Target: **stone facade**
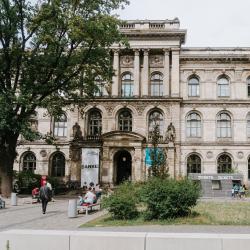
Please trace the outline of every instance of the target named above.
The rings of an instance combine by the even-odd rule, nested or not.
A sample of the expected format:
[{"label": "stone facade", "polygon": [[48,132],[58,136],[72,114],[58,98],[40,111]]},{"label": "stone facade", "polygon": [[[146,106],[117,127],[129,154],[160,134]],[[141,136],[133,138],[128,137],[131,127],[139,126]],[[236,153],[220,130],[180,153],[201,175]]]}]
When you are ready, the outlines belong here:
[{"label": "stone facade", "polygon": [[[113,66],[115,73],[111,84],[100,85],[100,91],[93,100],[77,108],[65,110],[66,121],[57,124],[52,118],[47,116],[45,110],[38,110],[38,130],[44,133],[50,132],[58,134],[56,144],[49,146],[41,141],[31,143],[22,142],[18,148],[18,155],[15,165],[16,170],[22,170],[25,161],[26,167],[31,166],[24,157],[27,153],[33,153],[36,159],[35,173],[50,175],[55,173],[65,179],[80,180],[81,166],[81,148],[100,148],[100,163],[99,180],[103,183],[117,183],[122,174],[125,179],[142,180],[147,177],[147,169],[145,165],[145,148],[151,146],[150,128],[153,115],[159,115],[156,119],[160,125],[162,138],[159,146],[167,152],[169,172],[172,177],[185,176],[190,173],[212,174],[233,172],[242,174],[244,184],[249,185],[250,127],[250,48],[189,48],[181,46],[185,43],[186,31],[179,28],[179,19],[160,21],[129,21],[121,27],[121,31],[127,36],[130,44],[130,49],[121,48],[117,44],[112,47]],[[76,122],[81,126],[82,138],[74,139],[73,126]],[[171,122],[175,130],[175,136],[173,140],[167,140],[166,131]],[[63,155],[64,159],[65,171],[60,174],[60,164],[63,160],[52,159],[55,153]],[[124,161],[125,172],[121,172],[119,165]],[[60,126],[59,131],[55,130],[54,126]],[[54,166],[59,170],[54,171]]]}]

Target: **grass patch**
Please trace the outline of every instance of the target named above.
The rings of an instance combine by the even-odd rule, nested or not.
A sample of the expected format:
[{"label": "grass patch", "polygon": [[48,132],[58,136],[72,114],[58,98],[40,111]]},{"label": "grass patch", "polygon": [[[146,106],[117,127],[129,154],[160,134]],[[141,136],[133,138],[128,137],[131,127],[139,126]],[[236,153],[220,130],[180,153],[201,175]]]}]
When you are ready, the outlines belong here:
[{"label": "grass patch", "polygon": [[230,201],[222,202],[210,202],[200,201],[192,210],[189,216],[174,219],[162,220],[156,220],[146,221],[141,217],[131,220],[115,220],[110,217],[110,215],[106,215],[98,218],[94,220],[82,225],[81,227],[104,227],[127,226],[154,225],[246,225],[250,226],[250,207],[249,202],[228,202]]}]

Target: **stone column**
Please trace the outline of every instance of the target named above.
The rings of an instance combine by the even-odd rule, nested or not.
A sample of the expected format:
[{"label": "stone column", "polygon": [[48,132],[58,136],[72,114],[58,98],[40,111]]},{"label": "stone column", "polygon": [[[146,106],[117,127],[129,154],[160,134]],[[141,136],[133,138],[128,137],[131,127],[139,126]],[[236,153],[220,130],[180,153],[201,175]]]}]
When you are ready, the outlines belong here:
[{"label": "stone column", "polygon": [[136,97],[140,96],[139,95],[140,78],[140,64],[139,49],[135,49],[134,52],[134,92],[133,90],[134,94],[132,94]]},{"label": "stone column", "polygon": [[119,68],[120,70],[119,63],[119,50],[114,50],[113,67],[115,75],[113,77],[112,82],[113,80],[112,87],[112,95],[113,97],[117,97],[119,94],[119,84],[120,72]]},{"label": "stone column", "polygon": [[149,51],[148,49],[144,49],[143,52],[143,57],[144,55],[143,62],[143,81],[141,82],[141,86],[142,96],[145,97],[143,96],[148,96],[149,92]]},{"label": "stone column", "polygon": [[172,62],[171,79],[171,96],[174,97],[179,97],[180,92],[179,81],[180,70],[179,63],[179,59],[180,49],[178,48],[173,48],[171,49],[172,53]]},{"label": "stone column", "polygon": [[144,167],[142,163],[143,163],[142,158],[142,148],[140,147],[135,147],[134,155],[134,159],[132,163],[132,180],[135,181],[142,181],[144,179],[143,176],[143,167]]},{"label": "stone column", "polygon": [[170,177],[174,178],[176,177],[175,174],[175,147],[173,142],[169,142],[168,145],[167,160],[169,171],[169,173]]},{"label": "stone column", "polygon": [[169,81],[170,79],[170,73],[169,56],[169,49],[164,49],[164,71],[163,88],[163,95],[164,97],[168,97],[170,94],[170,85],[169,87],[170,83]]},{"label": "stone column", "polygon": [[82,158],[81,149],[79,146],[71,145],[70,148],[70,160],[71,158],[70,165],[70,180],[73,181],[81,181],[81,156]]}]

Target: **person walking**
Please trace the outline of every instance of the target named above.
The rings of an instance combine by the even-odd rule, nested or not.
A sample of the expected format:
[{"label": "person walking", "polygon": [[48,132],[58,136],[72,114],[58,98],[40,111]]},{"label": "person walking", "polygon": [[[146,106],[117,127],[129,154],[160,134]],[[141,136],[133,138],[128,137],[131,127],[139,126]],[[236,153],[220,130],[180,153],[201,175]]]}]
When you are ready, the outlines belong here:
[{"label": "person walking", "polygon": [[42,211],[44,215],[46,212],[47,205],[50,200],[50,192],[49,188],[46,184],[40,188],[40,192],[39,192],[41,203],[42,201]]}]

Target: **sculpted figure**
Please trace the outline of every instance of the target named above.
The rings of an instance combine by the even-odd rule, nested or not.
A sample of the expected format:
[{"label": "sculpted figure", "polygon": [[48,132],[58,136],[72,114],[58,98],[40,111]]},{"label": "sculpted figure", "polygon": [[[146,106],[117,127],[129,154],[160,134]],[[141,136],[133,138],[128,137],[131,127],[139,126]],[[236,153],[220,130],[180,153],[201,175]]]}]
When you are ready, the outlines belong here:
[{"label": "sculpted figure", "polygon": [[74,140],[79,140],[83,139],[82,133],[80,125],[76,122],[74,126],[73,127],[73,136]]},{"label": "sculpted figure", "polygon": [[171,122],[167,129],[166,136],[166,141],[168,142],[172,142],[174,141],[176,136],[175,129],[172,123],[173,122]]}]

